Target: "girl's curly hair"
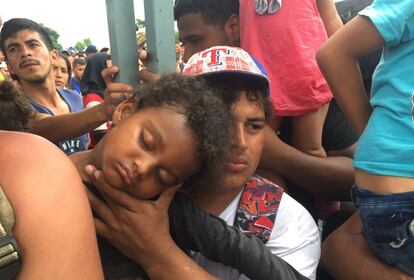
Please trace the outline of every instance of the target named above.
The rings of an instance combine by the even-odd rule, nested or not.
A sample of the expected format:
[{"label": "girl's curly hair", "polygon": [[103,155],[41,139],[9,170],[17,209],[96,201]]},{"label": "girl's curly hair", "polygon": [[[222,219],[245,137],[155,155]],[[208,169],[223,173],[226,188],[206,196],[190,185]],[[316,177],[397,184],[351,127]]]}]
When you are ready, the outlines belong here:
[{"label": "girl's curly hair", "polygon": [[223,166],[231,148],[230,142],[232,129],[232,120],[231,113],[226,105],[219,97],[215,90],[210,87],[200,78],[174,74],[169,74],[162,77],[156,82],[138,87],[135,91],[137,110],[148,107],[165,107],[172,108],[186,117],[189,130],[196,141],[197,145],[196,149],[197,157],[200,161],[200,170],[185,182],[186,189],[190,191],[206,186],[219,183],[222,178]]},{"label": "girl's curly hair", "polygon": [[11,81],[2,81],[0,84],[0,129],[4,130],[15,131],[27,131],[29,128],[29,120],[35,116],[35,113],[30,106],[28,100],[18,89]]}]

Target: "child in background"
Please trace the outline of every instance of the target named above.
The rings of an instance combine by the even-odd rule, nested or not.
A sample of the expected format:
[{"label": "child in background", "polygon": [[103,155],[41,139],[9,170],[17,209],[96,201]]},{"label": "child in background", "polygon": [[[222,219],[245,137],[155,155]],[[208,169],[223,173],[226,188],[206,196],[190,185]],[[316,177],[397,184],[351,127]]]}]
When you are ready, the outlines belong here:
[{"label": "child in background", "polygon": [[[413,102],[414,98],[414,79],[412,74],[414,70],[414,2],[410,0],[392,1],[376,0],[323,45],[318,54],[318,62],[338,102],[359,133],[362,133],[354,159],[355,175],[355,185],[353,189],[353,197],[362,221],[363,232],[373,252],[386,263],[393,265],[408,274],[414,277],[414,148],[412,141],[414,134]],[[383,52],[379,65],[374,72],[370,103],[365,92],[356,60],[380,47],[383,47]]]},{"label": "child in background", "polygon": [[271,84],[271,95],[274,108],[275,116],[271,122],[272,129],[278,130],[283,117],[292,117],[292,146],[306,153],[324,158],[326,154],[322,146],[322,129],[332,94],[318,67],[315,57],[316,52],[322,43],[332,34],[341,27],[342,23],[331,0],[292,0],[288,1],[274,0],[270,1],[262,0],[240,0],[240,25],[241,47],[260,61],[268,72]]},{"label": "child in background", "polygon": [[[320,157],[326,157],[326,152],[322,145],[322,135],[329,104],[332,98],[332,94],[317,64],[315,57],[317,51],[323,42],[343,25],[332,0],[291,0],[287,1],[271,0],[240,0],[240,43],[242,48],[261,62],[268,73],[271,86],[270,92],[274,110],[274,117],[269,120],[269,125],[277,132],[284,117],[291,117],[290,145],[308,154]],[[316,197],[316,205],[321,226],[327,217],[339,209],[339,202],[328,202]]]}]

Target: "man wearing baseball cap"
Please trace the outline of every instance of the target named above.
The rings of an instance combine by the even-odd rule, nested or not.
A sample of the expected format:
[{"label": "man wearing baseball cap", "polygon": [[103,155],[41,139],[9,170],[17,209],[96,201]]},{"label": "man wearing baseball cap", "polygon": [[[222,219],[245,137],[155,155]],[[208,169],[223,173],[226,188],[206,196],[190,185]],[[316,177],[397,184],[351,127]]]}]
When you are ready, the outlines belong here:
[{"label": "man wearing baseball cap", "polygon": [[[188,193],[192,195],[193,200],[205,211],[215,216],[219,216],[229,224],[258,237],[272,254],[284,260],[305,277],[315,279],[316,270],[320,253],[320,239],[318,230],[310,214],[298,203],[272,182],[254,174],[261,156],[265,139],[264,134],[265,123],[270,111],[268,96],[269,80],[249,55],[241,49],[224,46],[219,46],[197,53],[191,57],[183,70],[183,75],[195,75],[204,79],[210,86],[215,88],[218,94],[228,106],[233,118],[233,143],[223,179],[224,184],[215,186],[206,186],[202,189],[197,190],[187,186]],[[221,279],[247,279],[237,270],[209,260],[198,253],[191,252],[192,259],[211,274]],[[120,233],[108,240],[124,253],[137,252],[133,243],[117,242],[128,238]],[[131,231],[148,225],[136,220],[130,220],[131,224],[125,226]],[[159,272],[168,276],[172,275],[171,265],[160,265]],[[271,264],[265,262],[257,267],[258,273],[269,268]],[[126,215],[129,209],[119,209],[119,216]],[[222,258],[240,258],[246,260],[243,256],[227,255]],[[112,223],[122,226],[123,220],[116,218]],[[96,181],[90,176],[95,185],[100,188],[99,184],[104,182]],[[164,242],[166,240],[152,239],[151,242]],[[160,211],[154,208],[155,213]],[[216,238],[223,239],[222,235]],[[138,241],[140,236],[136,234]],[[253,253],[258,254],[257,249]]]},{"label": "man wearing baseball cap", "polygon": [[[282,258],[291,265],[303,275],[311,279],[315,279],[320,253],[320,239],[317,227],[313,219],[306,209],[287,194],[278,185],[255,174],[261,157],[265,139],[265,125],[270,113],[269,92],[269,80],[249,54],[240,48],[221,46],[217,46],[194,54],[188,61],[183,70],[183,75],[193,75],[203,77],[212,87],[216,88],[219,94],[230,108],[233,116],[233,147],[232,156],[227,165],[225,185],[196,190],[195,201],[204,210],[209,213],[222,218],[230,225],[237,226],[247,233],[253,233],[262,240],[272,253]],[[209,272],[221,279],[244,279],[238,271],[206,259],[198,253],[193,253],[193,259]]]},{"label": "man wearing baseball cap", "polygon": [[86,60],[87,60],[94,54],[98,52],[98,51],[95,45],[88,45],[85,51]]}]

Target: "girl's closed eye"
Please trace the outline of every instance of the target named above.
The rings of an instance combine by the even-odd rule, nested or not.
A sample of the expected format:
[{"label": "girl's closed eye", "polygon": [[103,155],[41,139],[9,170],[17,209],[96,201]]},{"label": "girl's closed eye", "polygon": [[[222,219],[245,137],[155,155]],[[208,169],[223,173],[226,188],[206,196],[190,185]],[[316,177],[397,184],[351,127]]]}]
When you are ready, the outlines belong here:
[{"label": "girl's closed eye", "polygon": [[162,168],[161,167],[158,171],[158,175],[157,175],[159,180],[161,184],[166,185],[176,185],[179,181],[175,176],[166,170]]},{"label": "girl's closed eye", "polygon": [[144,150],[149,151],[153,151],[155,148],[154,139],[150,132],[148,130],[144,129],[143,129],[140,134],[140,143]]}]

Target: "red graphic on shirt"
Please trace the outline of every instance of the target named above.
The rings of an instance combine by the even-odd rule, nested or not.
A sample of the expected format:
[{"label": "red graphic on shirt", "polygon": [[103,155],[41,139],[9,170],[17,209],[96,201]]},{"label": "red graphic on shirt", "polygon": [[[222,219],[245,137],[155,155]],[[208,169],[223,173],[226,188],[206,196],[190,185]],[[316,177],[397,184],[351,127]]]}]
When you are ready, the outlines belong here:
[{"label": "red graphic on shirt", "polygon": [[253,176],[246,185],[241,196],[236,216],[235,224],[245,232],[254,234],[258,237],[265,243],[269,240],[271,232],[273,228],[279,206],[283,193],[283,189],[279,187],[272,182],[258,176]]}]

